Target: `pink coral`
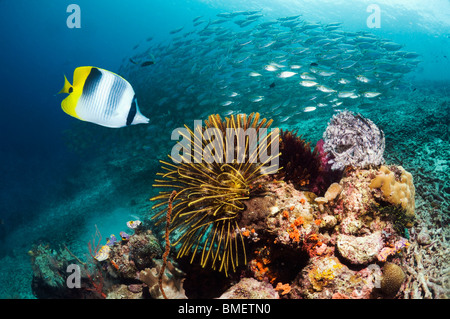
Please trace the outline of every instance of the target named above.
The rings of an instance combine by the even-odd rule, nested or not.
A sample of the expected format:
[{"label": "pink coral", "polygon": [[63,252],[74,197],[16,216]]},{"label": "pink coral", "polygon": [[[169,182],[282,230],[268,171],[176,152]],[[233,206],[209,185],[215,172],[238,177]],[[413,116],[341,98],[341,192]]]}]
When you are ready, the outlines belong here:
[{"label": "pink coral", "polygon": [[381,262],[385,262],[390,255],[394,255],[395,253],[400,251],[401,249],[409,246],[410,244],[406,239],[402,238],[401,239],[397,241],[394,245],[394,247],[385,247],[381,250],[377,256],[377,259]]}]

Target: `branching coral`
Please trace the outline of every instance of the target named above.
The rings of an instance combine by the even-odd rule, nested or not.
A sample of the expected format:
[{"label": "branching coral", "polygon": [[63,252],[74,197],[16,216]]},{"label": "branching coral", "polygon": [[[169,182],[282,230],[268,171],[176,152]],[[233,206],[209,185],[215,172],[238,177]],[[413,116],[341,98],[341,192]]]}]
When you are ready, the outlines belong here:
[{"label": "branching coral", "polygon": [[341,170],[350,165],[357,167],[364,167],[370,165],[381,165],[384,161],[383,155],[385,147],[385,139],[383,131],[378,128],[373,122],[359,114],[355,115],[351,112],[347,111],[343,111],[333,116],[323,136],[325,142],[323,147],[331,156],[330,162],[333,170]]},{"label": "branching coral", "polygon": [[[278,130],[267,131],[273,121],[260,118],[258,112],[247,115],[232,116],[224,120],[218,115],[210,115],[204,126],[198,125],[193,131],[186,126],[179,134],[190,144],[182,146],[189,150],[177,161],[173,156],[169,156],[173,163],[161,161],[163,172],[157,174],[162,178],[156,180],[154,186],[179,191],[173,198],[173,211],[170,232],[177,234],[173,246],[179,245],[177,257],[192,255],[191,262],[200,251],[200,264],[204,267],[209,263],[213,269],[223,270],[227,274],[230,269],[234,271],[238,265],[242,250],[246,265],[244,238],[239,230],[237,219],[240,213],[245,209],[243,201],[263,190],[254,183],[263,175],[277,171],[278,150],[274,153],[272,146],[279,142]],[[168,209],[167,203],[172,191],[164,191],[150,200],[160,202],[153,206],[153,210],[162,208],[155,216],[160,223]],[[256,134],[243,134],[252,132]],[[234,137],[238,138],[236,143]]]}]

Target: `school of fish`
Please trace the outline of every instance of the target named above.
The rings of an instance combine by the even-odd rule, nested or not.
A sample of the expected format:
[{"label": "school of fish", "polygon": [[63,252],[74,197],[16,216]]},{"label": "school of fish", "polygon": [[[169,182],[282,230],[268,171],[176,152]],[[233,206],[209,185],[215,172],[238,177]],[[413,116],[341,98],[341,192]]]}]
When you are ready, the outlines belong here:
[{"label": "school of fish", "polygon": [[305,21],[298,15],[268,20],[261,11],[238,11],[240,12],[221,13],[214,17],[198,17],[192,20],[192,24],[170,31],[169,40],[157,43],[150,38],[135,47],[133,56],[125,58],[119,72],[128,78],[135,88],[139,97],[148,108],[159,111],[153,113],[158,122],[158,112],[167,115],[179,113],[185,118],[203,118],[212,113],[226,115],[258,111],[264,116],[269,116],[279,124],[289,125],[302,114],[317,112],[321,109],[340,110],[351,107],[369,108],[389,99],[395,89],[404,84],[405,75],[415,69],[420,61],[419,54],[402,50],[402,45],[376,36],[368,31],[351,32],[342,30],[341,22],[324,24]]}]

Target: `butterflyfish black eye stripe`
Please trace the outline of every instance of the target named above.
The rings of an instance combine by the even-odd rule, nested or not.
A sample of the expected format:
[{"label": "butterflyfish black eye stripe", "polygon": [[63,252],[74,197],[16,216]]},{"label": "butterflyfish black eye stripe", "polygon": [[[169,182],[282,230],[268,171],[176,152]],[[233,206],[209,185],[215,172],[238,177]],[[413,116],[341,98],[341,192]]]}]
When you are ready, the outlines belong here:
[{"label": "butterflyfish black eye stripe", "polygon": [[136,99],[137,98],[133,97],[132,102],[127,118],[126,125],[131,125],[136,114],[137,109],[136,104]]}]

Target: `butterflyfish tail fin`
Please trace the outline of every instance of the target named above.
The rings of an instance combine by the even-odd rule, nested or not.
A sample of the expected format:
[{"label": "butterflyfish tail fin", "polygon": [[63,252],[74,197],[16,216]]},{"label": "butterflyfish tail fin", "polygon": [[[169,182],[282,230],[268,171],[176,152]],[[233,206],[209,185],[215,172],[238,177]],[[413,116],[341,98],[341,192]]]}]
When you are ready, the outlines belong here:
[{"label": "butterflyfish tail fin", "polygon": [[[70,84],[65,75],[64,76],[65,81],[64,86],[61,90],[61,91],[58,92],[58,94],[65,93],[72,93],[70,92],[74,89],[73,88],[71,84]],[[70,90],[71,88],[72,90]]]}]

